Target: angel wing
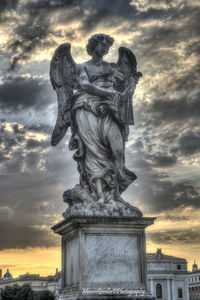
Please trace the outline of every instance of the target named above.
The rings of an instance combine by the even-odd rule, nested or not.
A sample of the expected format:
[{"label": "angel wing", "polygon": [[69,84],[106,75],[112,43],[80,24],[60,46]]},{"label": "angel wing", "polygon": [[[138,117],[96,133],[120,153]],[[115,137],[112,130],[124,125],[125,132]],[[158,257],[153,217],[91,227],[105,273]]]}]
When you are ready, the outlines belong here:
[{"label": "angel wing", "polygon": [[59,46],[56,50],[50,64],[50,77],[51,83],[53,87],[57,94],[58,108],[58,112],[56,124],[52,134],[51,145],[56,146],[62,139],[65,135],[69,126],[71,126],[72,121],[71,116],[71,110],[73,102],[73,89],[76,89],[78,84],[76,78],[76,65],[72,57],[70,51],[72,45],[68,43],[64,43]]},{"label": "angel wing", "polygon": [[116,89],[120,92],[122,93],[123,99],[121,103],[119,115],[120,121],[123,124],[124,128],[124,141],[128,141],[129,129],[129,125],[134,125],[134,121],[132,101],[132,97],[134,93],[136,85],[139,79],[142,75],[142,73],[141,72],[137,72],[137,63],[136,58],[132,51],[129,49],[124,47],[120,47],[118,50],[119,54],[119,57],[117,62],[114,67],[122,76],[121,82],[120,79],[117,85],[116,84]]},{"label": "angel wing", "polygon": [[131,50],[125,47],[120,47],[118,50],[119,53],[119,57],[117,62],[117,66],[124,74],[126,79],[127,78],[133,77],[137,78],[137,82],[139,78],[139,77],[143,76],[141,72],[137,72],[137,61],[135,56]]}]

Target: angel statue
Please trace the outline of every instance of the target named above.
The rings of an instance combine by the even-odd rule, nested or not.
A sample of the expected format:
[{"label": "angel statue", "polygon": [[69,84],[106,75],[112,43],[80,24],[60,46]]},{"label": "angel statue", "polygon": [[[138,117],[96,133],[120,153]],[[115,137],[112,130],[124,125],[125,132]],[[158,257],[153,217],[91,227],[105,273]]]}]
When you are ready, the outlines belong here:
[{"label": "angel statue", "polygon": [[73,188],[64,192],[63,196],[64,200],[69,206],[63,215],[66,218],[73,215],[92,216],[129,216],[142,217],[141,211],[137,208],[124,201],[121,196],[122,192],[137,178],[136,175],[125,167],[125,143],[128,139],[129,131],[129,125],[134,125],[132,102],[132,98],[137,83],[142,74],[136,68],[137,64],[135,56],[130,49],[123,47],[119,47],[119,57],[117,63],[108,63],[103,60],[104,55],[107,54],[115,39],[105,34],[95,34],[90,37],[86,46],[87,52],[92,58],[90,60],[80,64],[76,64],[73,59],[70,52],[71,45],[67,43],[60,45],[56,50],[51,62],[50,71],[50,77],[52,85],[57,94],[58,106],[58,114],[57,121],[52,136],[51,145],[56,146],[63,138],[70,126],[71,132],[71,138],[69,142],[69,150],[75,150],[73,158],[77,163],[77,168],[80,174],[79,183]]}]

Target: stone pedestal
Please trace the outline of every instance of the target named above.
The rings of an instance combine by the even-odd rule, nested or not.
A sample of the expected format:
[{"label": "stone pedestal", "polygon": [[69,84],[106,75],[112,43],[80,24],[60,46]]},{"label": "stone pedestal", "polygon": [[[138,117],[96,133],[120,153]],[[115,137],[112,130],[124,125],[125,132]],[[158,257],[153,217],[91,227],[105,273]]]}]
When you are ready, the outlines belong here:
[{"label": "stone pedestal", "polygon": [[95,300],[99,299],[103,300],[114,299],[154,299],[147,290],[146,267],[146,251],[145,228],[154,223],[154,218],[115,217],[78,217],[71,217],[59,223],[52,228],[53,232],[62,236],[62,297],[59,299],[74,300]]}]

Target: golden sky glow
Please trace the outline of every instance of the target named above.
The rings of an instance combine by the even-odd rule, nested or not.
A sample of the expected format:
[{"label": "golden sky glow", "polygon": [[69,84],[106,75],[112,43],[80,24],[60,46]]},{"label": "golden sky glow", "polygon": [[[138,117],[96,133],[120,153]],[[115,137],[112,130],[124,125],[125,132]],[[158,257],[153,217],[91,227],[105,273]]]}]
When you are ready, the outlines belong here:
[{"label": "golden sky glow", "polygon": [[35,248],[17,249],[13,249],[0,251],[0,269],[2,269],[4,275],[8,267],[14,279],[20,275],[24,274],[28,272],[32,274],[40,274],[41,276],[54,275],[57,268],[61,269],[61,252],[59,247],[53,248],[47,249],[49,248]]}]

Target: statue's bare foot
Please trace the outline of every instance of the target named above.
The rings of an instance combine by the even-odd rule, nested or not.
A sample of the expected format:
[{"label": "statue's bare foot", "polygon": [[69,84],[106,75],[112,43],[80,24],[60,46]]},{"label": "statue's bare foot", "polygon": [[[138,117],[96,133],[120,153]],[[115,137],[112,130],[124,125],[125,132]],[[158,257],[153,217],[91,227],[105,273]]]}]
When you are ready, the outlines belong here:
[{"label": "statue's bare foot", "polygon": [[105,198],[104,197],[100,197],[97,202],[97,203],[102,204],[106,203],[105,202]]}]

